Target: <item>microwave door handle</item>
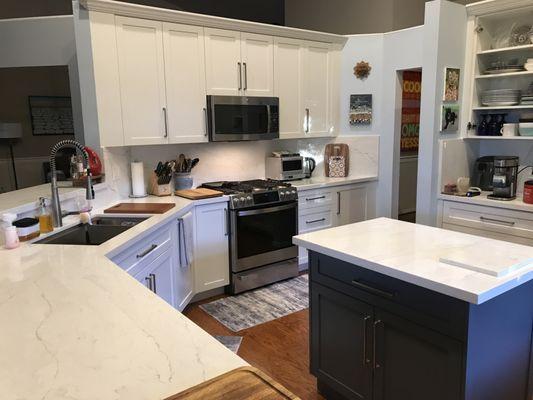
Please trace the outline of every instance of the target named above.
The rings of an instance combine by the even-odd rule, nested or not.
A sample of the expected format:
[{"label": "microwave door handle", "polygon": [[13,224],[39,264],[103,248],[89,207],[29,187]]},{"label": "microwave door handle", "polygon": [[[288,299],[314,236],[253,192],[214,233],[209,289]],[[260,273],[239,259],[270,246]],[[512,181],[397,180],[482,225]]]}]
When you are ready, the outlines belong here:
[{"label": "microwave door handle", "polygon": [[271,110],[270,105],[266,105],[267,113],[267,133],[270,133],[271,131]]}]

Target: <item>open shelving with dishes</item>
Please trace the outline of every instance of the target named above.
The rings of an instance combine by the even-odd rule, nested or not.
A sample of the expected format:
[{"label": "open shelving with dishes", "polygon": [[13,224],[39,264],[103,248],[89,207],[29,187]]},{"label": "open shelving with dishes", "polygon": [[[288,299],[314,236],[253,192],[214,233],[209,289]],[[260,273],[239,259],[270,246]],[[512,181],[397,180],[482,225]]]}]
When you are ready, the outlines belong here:
[{"label": "open shelving with dishes", "polygon": [[[471,16],[469,20],[469,48],[472,52],[467,62],[465,80],[465,110],[463,114],[469,122],[462,136],[480,139],[492,139],[500,136],[500,131],[504,123],[517,124],[522,123],[522,134],[533,134],[533,6],[523,1],[524,7],[505,11],[496,12],[492,10],[486,14]],[[532,130],[526,124],[531,120]]]}]

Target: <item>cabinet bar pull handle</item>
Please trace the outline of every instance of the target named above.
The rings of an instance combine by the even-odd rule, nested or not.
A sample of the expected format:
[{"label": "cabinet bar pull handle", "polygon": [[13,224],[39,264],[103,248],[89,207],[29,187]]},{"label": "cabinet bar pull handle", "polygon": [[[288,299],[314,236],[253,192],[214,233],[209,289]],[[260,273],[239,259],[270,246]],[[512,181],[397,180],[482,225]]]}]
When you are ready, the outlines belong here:
[{"label": "cabinet bar pull handle", "polygon": [[340,211],[341,205],[341,192],[337,192],[337,215],[340,215],[341,209]]},{"label": "cabinet bar pull handle", "polygon": [[248,89],[247,84],[247,66],[246,62],[243,62],[244,74],[244,90],[246,90]]},{"label": "cabinet bar pull handle", "polygon": [[354,279],[351,283],[355,286],[361,289],[374,294],[389,298],[393,298],[395,295],[395,293],[376,288],[367,284],[366,284]]},{"label": "cabinet bar pull handle", "polygon": [[152,291],[153,291],[152,284],[152,282],[151,277],[145,277],[145,281],[147,282],[149,290]]},{"label": "cabinet bar pull handle", "polygon": [[310,122],[310,112],[309,108],[307,108],[305,109],[306,113],[306,126],[305,133],[309,133],[310,127],[309,128]]},{"label": "cabinet bar pull handle", "polygon": [[164,121],[164,137],[167,138],[168,136],[168,122],[167,111],[166,107],[163,107]]},{"label": "cabinet bar pull handle", "polygon": [[515,224],[515,222],[511,221],[507,221],[481,216],[478,218],[483,222],[490,222],[505,225],[510,226],[514,226]]},{"label": "cabinet bar pull handle", "polygon": [[208,119],[207,110],[204,106],[203,111],[204,115],[205,131],[204,136],[208,136],[209,127],[208,124]]},{"label": "cabinet bar pull handle", "polygon": [[377,320],[374,322],[373,329],[373,356],[374,364],[372,368],[377,369],[381,368],[381,364],[377,358],[377,349],[376,351],[377,345],[377,331],[379,326],[383,324],[381,320]]},{"label": "cabinet bar pull handle", "polygon": [[225,222],[224,227],[224,235],[227,236],[228,236],[228,222],[229,214],[227,208],[225,208],[224,211],[224,218]]},{"label": "cabinet bar pull handle", "polygon": [[156,284],[156,278],[155,274],[152,273],[150,274],[149,275],[152,282],[152,291],[155,293],[157,293]]},{"label": "cabinet bar pull handle", "polygon": [[325,195],[321,196],[312,198],[306,198],[306,201],[312,201],[321,199],[325,199],[326,196]]},{"label": "cabinet bar pull handle", "polygon": [[136,258],[142,258],[144,257],[151,252],[157,248],[159,246],[156,244],[152,244],[149,248],[141,253],[136,255]]},{"label": "cabinet bar pull handle", "polygon": [[368,321],[370,321],[371,317],[372,316],[367,316],[364,318],[363,327],[363,366],[364,366],[368,363],[370,363],[371,359],[367,357],[367,329]]},{"label": "cabinet bar pull handle", "polygon": [[239,83],[238,90],[240,91],[242,88],[242,71],[241,64],[242,63],[238,62],[238,71]]},{"label": "cabinet bar pull handle", "polygon": [[320,219],[308,221],[306,221],[306,224],[310,224],[324,221],[327,219],[324,218],[322,218]]}]

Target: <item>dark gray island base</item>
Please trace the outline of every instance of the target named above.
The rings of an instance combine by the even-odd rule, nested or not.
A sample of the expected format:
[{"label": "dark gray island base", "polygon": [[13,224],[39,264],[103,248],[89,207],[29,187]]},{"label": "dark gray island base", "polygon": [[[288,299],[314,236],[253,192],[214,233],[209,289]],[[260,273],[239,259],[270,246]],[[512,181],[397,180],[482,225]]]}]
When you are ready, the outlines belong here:
[{"label": "dark gray island base", "polygon": [[347,399],[404,400],[533,400],[533,369],[531,353],[533,336],[533,281],[527,282],[482,304],[476,305],[405,282],[310,250],[310,338],[311,372],[317,377],[319,390],[328,400]]}]

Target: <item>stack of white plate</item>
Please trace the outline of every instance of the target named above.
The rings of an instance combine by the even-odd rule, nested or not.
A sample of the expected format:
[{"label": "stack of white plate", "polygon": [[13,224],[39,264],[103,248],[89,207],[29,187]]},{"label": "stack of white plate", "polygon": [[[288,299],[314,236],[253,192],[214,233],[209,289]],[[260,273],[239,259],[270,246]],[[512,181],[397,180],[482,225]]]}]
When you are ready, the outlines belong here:
[{"label": "stack of white plate", "polygon": [[497,89],[495,90],[486,90],[481,93],[481,102],[483,106],[509,106],[516,105],[520,103],[521,95],[521,91],[513,89]]},{"label": "stack of white plate", "polygon": [[524,65],[524,68],[528,71],[533,71],[533,58],[529,58]]}]

